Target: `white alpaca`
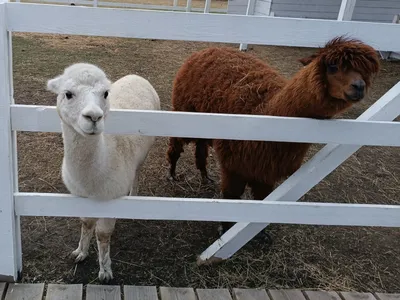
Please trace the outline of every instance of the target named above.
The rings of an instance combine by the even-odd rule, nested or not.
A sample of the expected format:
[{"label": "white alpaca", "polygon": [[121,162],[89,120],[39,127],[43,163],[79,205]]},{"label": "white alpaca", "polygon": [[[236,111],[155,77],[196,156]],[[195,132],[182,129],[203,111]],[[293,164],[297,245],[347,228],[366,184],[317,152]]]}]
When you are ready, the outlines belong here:
[{"label": "white alpaca", "polygon": [[[104,134],[104,122],[111,108],[120,109],[160,110],[160,102],[157,93],[150,83],[142,77],[134,75],[128,75],[111,84],[103,71],[94,65],[83,63],[78,63],[66,68],[63,74],[47,82],[47,89],[57,94],[57,110],[61,120],[64,145],[64,157],[62,167],[62,178],[70,193],[82,197],[109,200],[128,195],[137,195],[138,172],[147,155],[150,148],[154,142],[155,138],[146,136],[136,136],[108,135]],[[72,254],[77,262],[84,260],[88,254],[89,245],[95,229],[97,241],[99,258],[99,280],[108,281],[113,278],[111,266],[110,251],[110,239],[115,226],[115,219],[104,219],[82,218],[81,236],[78,247]]]}]

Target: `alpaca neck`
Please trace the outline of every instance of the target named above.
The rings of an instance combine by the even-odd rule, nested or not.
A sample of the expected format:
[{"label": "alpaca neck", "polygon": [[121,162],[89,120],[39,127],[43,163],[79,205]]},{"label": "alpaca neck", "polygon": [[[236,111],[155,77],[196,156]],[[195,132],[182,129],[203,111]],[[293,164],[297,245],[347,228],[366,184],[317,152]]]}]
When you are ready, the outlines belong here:
[{"label": "alpaca neck", "polygon": [[329,103],[334,103],[334,101],[330,101],[329,96],[326,92],[322,79],[317,68],[310,66],[301,70],[277,93],[270,99],[266,101],[257,108],[257,112],[261,114],[278,116],[299,117],[324,119],[331,118],[336,112],[338,102],[331,106]]},{"label": "alpaca neck", "polygon": [[109,147],[107,147],[109,142],[103,134],[85,137],[78,133],[71,127],[63,122],[62,127],[64,143],[64,160],[70,168],[75,168],[84,169],[90,172],[93,167],[98,171],[101,167],[107,167],[109,158],[108,151]]}]

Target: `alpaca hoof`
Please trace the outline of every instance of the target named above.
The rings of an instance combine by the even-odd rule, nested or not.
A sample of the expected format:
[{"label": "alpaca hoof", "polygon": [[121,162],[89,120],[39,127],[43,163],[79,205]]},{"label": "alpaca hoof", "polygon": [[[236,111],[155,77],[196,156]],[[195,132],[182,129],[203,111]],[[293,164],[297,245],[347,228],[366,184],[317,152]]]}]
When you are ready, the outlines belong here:
[{"label": "alpaca hoof", "polygon": [[202,183],[205,184],[213,184],[215,182],[214,179],[211,178],[207,175],[202,175]]},{"label": "alpaca hoof", "polygon": [[170,174],[168,178],[169,178],[170,181],[181,181],[183,179],[183,175]]},{"label": "alpaca hoof", "polygon": [[102,282],[106,283],[113,279],[113,275],[111,270],[100,270],[98,276],[100,282]]},{"label": "alpaca hoof", "polygon": [[170,174],[169,179],[171,181],[179,181],[177,177],[175,176],[171,176]]},{"label": "alpaca hoof", "polygon": [[75,250],[71,253],[71,255],[74,259],[75,257],[75,263],[77,263],[81,262],[86,259],[86,258],[88,255],[87,251],[86,253],[82,251],[79,248]]}]

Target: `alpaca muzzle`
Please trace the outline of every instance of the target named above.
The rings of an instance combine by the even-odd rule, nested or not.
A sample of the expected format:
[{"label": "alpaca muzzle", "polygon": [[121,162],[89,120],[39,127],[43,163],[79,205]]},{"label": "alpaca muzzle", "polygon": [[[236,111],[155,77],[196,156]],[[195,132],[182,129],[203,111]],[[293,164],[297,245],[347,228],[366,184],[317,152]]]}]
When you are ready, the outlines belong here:
[{"label": "alpaca muzzle", "polygon": [[355,101],[359,101],[363,99],[365,95],[365,91],[366,85],[364,81],[365,80],[357,79],[359,80],[355,80],[351,85],[351,89],[352,89],[351,93],[346,94],[346,96],[347,100],[355,102]]}]

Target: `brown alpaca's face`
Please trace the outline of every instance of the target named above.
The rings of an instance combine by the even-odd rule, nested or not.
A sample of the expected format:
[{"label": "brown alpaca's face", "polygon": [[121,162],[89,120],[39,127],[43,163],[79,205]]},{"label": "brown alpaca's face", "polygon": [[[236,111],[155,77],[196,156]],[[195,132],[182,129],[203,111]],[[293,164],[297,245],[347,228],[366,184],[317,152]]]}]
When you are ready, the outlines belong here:
[{"label": "brown alpaca's face", "polygon": [[328,92],[332,97],[350,102],[355,102],[359,101],[363,99],[366,93],[366,84],[364,80],[362,75],[356,71],[352,70],[342,70],[338,69],[336,65],[327,65],[326,70],[326,75],[328,86]]}]

